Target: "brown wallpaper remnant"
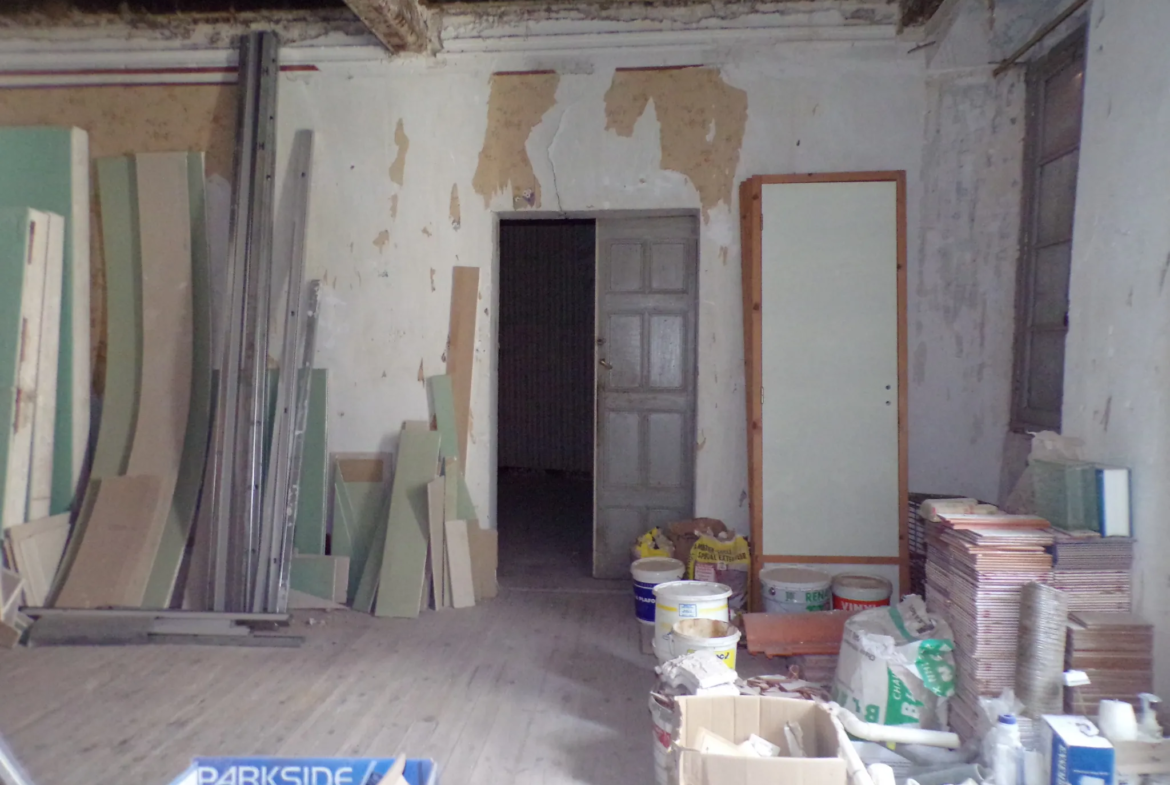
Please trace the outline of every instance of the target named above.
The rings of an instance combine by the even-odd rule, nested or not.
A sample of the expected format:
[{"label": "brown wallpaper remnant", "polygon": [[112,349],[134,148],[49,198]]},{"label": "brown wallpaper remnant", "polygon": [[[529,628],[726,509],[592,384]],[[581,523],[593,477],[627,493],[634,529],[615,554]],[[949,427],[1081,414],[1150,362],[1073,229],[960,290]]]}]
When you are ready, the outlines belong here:
[{"label": "brown wallpaper remnant", "polygon": [[626,137],[633,136],[634,126],[652,99],[660,128],[661,168],[679,172],[689,178],[698,191],[705,216],[720,200],[730,205],[746,125],[748,103],[746,91],[727,85],[718,69],[698,67],[664,69],[618,69],[605,96],[606,128]]},{"label": "brown wallpaper remnant", "polygon": [[[140,152],[205,151],[207,175],[218,174],[231,182],[232,176],[236,115],[236,90],[234,85],[139,85],[14,89],[0,89],[0,126],[54,125],[78,127],[88,131],[91,159]],[[106,348],[105,270],[101,247],[101,227],[98,209],[96,174],[91,166],[91,353],[94,389],[99,395],[104,387]]]},{"label": "brown wallpaper remnant", "polygon": [[403,184],[407,152],[408,152],[410,141],[405,132],[403,120],[399,118],[395,131],[394,140],[397,147],[397,154],[389,169],[389,176],[392,182],[400,186]]},{"label": "brown wallpaper remnant", "polygon": [[485,207],[489,207],[493,196],[511,186],[513,208],[541,207],[541,189],[526,150],[527,139],[534,128],[554,105],[560,75],[554,72],[529,72],[525,73],[496,73],[491,76],[487,123],[483,145],[472,182],[473,189],[483,198]]}]

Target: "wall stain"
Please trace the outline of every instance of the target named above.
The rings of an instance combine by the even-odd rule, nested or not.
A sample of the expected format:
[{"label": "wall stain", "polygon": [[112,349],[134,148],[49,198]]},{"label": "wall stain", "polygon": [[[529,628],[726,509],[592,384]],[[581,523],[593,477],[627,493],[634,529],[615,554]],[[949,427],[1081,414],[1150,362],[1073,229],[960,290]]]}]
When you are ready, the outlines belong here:
[{"label": "wall stain", "polygon": [[404,173],[406,158],[410,143],[409,139],[405,133],[403,120],[399,119],[395,131],[394,141],[397,146],[397,155],[390,167],[389,174],[391,181],[400,186],[404,183]]},{"label": "wall stain", "polygon": [[457,183],[452,185],[449,208],[449,216],[453,230],[459,231],[461,224],[461,209]]},{"label": "wall stain", "polygon": [[424,370],[423,359],[420,358],[420,363],[417,376],[417,381],[425,386],[425,379]]},{"label": "wall stain", "polygon": [[1170,271],[1170,254],[1169,252],[1161,272],[1159,282],[1159,294],[1161,294],[1165,283],[1168,271]]},{"label": "wall stain", "polygon": [[1101,419],[1103,432],[1108,430],[1111,413],[1112,394],[1107,399]]},{"label": "wall stain", "polygon": [[726,83],[718,69],[689,67],[674,69],[618,69],[605,96],[606,128],[626,137],[632,137],[635,125],[652,99],[660,128],[661,164],[663,169],[679,172],[689,178],[699,194],[704,216],[720,201],[730,205],[746,125],[748,105],[747,93]]},{"label": "wall stain", "polygon": [[390,199],[390,215],[392,220],[396,218],[398,210],[398,194],[393,194]]},{"label": "wall stain", "polygon": [[382,253],[389,240],[389,230],[383,229],[376,237],[373,241],[373,245]]},{"label": "wall stain", "polygon": [[474,191],[483,198],[485,207],[489,207],[493,196],[511,187],[513,207],[539,207],[541,203],[541,189],[526,149],[527,138],[546,113],[555,106],[555,96],[560,76],[554,72],[532,72],[528,73],[496,73],[491,76],[486,131],[472,183]]},{"label": "wall stain", "polygon": [[430,267],[430,288],[431,292],[436,292],[435,281],[435,269]]},{"label": "wall stain", "polygon": [[429,237],[431,236],[431,231],[428,227],[424,226],[422,229],[422,233]]}]

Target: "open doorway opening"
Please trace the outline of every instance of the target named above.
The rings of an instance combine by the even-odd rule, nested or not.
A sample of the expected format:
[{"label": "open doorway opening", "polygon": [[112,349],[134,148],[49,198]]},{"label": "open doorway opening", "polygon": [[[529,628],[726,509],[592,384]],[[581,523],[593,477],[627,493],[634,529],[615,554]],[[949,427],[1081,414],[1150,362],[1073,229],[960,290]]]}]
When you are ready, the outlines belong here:
[{"label": "open doorway opening", "polygon": [[499,306],[497,523],[499,535],[499,576],[502,583],[518,586],[565,586],[566,579],[590,577],[592,568],[595,375],[594,371],[596,232],[594,220],[502,220],[500,225]]}]

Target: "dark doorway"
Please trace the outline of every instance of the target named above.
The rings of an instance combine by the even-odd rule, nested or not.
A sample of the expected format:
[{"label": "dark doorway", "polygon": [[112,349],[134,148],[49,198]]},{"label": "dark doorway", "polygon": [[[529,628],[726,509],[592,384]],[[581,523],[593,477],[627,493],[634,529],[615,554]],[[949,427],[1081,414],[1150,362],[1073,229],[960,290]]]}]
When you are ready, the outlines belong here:
[{"label": "dark doorway", "polygon": [[500,226],[497,515],[499,538],[499,578],[506,586],[560,589],[570,580],[590,577],[592,552],[595,377],[594,373],[596,234],[594,220],[504,220]]}]

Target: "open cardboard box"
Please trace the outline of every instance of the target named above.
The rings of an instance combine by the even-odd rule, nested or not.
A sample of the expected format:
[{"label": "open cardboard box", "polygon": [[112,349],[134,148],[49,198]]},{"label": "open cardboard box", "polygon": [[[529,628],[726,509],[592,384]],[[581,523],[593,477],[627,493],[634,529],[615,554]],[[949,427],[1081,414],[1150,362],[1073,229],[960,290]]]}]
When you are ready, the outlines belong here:
[{"label": "open cardboard box", "polygon": [[[840,754],[841,736],[828,711],[814,702],[776,697],[734,696],[702,697],[691,696],[677,698],[678,785],[826,785],[847,785],[847,764]],[[738,745],[755,734],[779,746],[787,754],[789,750],[784,731],[785,724],[791,722],[801,727],[807,757],[753,758],[701,754],[694,749],[700,729],[705,728]]]}]

